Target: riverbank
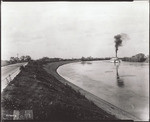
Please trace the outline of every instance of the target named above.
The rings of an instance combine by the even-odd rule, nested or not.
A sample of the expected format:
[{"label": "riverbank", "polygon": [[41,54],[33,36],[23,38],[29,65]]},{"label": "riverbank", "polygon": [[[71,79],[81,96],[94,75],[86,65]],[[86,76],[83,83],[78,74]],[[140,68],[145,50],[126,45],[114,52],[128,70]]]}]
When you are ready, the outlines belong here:
[{"label": "riverbank", "polygon": [[[120,109],[113,105],[103,100],[88,92],[69,82],[60,76],[59,75],[56,70],[57,70],[58,67],[63,65],[67,63],[65,62],[58,62],[54,63],[51,63],[46,65],[45,68],[47,71],[48,72],[54,76],[60,81],[64,84],[66,84],[70,86],[75,90],[78,92],[79,92],[83,95],[88,99],[91,101],[92,101],[100,108],[101,108],[108,113],[115,116],[120,119],[125,119],[140,120],[138,117],[136,117],[129,113],[125,111]],[[67,62],[70,63],[72,62]]]},{"label": "riverbank", "polygon": [[[68,85],[61,82],[60,78],[62,78],[57,74],[56,70],[59,66],[64,64],[66,63],[70,63],[70,61],[50,63],[44,65],[44,69],[43,70],[43,65],[44,64],[39,61],[32,61],[27,64],[15,78],[8,85],[4,90],[2,94],[1,106],[2,108],[2,120],[27,120],[25,119],[42,120],[53,121],[53,120],[57,121],[78,120],[117,120],[117,119],[114,115],[109,114],[95,105],[92,101],[88,100],[85,96]],[[30,115],[31,116],[27,118],[27,111]]]}]

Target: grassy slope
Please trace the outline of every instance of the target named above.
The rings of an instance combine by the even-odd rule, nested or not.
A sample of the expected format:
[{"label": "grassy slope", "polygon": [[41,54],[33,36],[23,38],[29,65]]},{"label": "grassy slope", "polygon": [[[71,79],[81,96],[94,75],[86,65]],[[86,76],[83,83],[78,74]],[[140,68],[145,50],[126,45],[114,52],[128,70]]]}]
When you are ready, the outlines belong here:
[{"label": "grassy slope", "polygon": [[[33,61],[28,64],[25,69],[21,71],[19,75],[9,84],[3,92],[2,97],[2,107],[3,113],[4,115],[9,112],[10,113],[14,110],[33,110],[33,116],[35,120],[92,120],[117,119],[113,116],[108,114],[99,108],[94,104],[88,100],[82,95],[73,90],[70,86],[66,86],[60,82],[54,77],[46,72],[43,68],[41,63],[37,61]],[[34,75],[36,75],[36,78],[34,78]]]}]

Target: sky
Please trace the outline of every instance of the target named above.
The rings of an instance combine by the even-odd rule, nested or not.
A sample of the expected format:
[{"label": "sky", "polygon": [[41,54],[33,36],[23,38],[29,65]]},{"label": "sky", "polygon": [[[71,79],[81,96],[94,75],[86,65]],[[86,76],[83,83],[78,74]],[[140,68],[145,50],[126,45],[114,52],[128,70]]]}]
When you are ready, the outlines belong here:
[{"label": "sky", "polygon": [[118,57],[127,57],[135,55],[139,53],[144,53],[145,55],[149,55],[149,10],[148,1],[137,1],[135,2],[2,2],[1,12],[2,16],[1,23],[1,36],[2,34],[1,43],[1,60],[8,60],[12,57],[20,56],[25,55],[30,55],[34,59],[38,59],[44,57],[48,57],[52,58],[56,57],[63,58],[81,58],[82,56],[87,57],[91,56],[94,57],[115,57],[115,49],[114,36],[118,34],[124,33],[128,35],[128,39],[123,40],[122,46],[118,49]]}]

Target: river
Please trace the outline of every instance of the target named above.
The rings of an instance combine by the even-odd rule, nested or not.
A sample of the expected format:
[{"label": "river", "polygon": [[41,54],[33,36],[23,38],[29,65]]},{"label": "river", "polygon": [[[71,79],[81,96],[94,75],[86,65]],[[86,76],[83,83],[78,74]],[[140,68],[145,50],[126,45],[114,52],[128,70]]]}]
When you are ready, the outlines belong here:
[{"label": "river", "polygon": [[146,63],[122,62],[119,64],[110,63],[109,61],[89,61],[85,62],[80,62],[72,63],[61,66],[57,69],[57,71],[62,77],[83,89],[93,94],[118,107],[123,110],[128,112],[135,116],[136,116],[146,121],[149,119],[149,65],[150,64]]}]

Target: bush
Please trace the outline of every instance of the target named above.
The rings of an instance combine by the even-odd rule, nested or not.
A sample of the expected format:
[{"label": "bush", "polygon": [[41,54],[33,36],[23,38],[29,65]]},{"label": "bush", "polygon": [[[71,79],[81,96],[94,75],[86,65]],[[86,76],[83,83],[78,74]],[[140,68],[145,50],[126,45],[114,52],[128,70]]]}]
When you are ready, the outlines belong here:
[{"label": "bush", "polygon": [[24,70],[26,68],[23,66],[24,65],[20,66],[20,70]]}]

